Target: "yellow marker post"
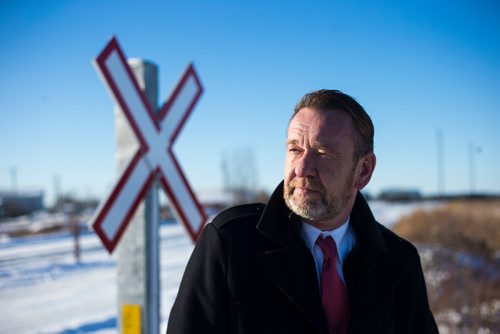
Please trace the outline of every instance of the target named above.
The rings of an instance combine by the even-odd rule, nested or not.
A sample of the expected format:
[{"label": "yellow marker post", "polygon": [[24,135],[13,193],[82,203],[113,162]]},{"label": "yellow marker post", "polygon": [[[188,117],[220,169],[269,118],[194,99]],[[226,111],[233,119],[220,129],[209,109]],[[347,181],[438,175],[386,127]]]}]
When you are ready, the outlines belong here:
[{"label": "yellow marker post", "polygon": [[136,304],[122,304],[122,326],[123,334],[141,334],[141,306]]}]

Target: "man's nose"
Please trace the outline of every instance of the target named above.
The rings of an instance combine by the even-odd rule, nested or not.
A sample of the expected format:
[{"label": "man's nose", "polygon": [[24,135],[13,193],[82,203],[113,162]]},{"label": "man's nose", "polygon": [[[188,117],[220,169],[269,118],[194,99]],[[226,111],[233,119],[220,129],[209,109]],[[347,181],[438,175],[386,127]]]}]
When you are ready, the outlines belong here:
[{"label": "man's nose", "polygon": [[316,169],[313,154],[310,152],[305,152],[300,158],[297,162],[296,166],[295,167],[295,172],[296,176],[301,177],[308,177],[315,176],[317,172]]}]

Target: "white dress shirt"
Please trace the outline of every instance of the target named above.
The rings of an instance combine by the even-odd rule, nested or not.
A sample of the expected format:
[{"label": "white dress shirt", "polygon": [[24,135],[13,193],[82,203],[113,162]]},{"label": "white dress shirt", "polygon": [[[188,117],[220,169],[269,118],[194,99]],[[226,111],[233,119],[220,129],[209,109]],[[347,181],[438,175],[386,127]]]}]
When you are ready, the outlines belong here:
[{"label": "white dress shirt", "polygon": [[316,266],[318,282],[321,289],[321,278],[323,259],[323,253],[320,248],[316,243],[320,233],[325,239],[328,235],[332,237],[336,243],[338,255],[336,262],[336,267],[343,282],[345,283],[342,267],[343,262],[350,251],[351,251],[355,244],[356,240],[348,219],[344,224],[337,228],[329,231],[322,231],[311,225],[305,222],[302,222],[301,235],[306,245],[311,252],[314,258]]}]

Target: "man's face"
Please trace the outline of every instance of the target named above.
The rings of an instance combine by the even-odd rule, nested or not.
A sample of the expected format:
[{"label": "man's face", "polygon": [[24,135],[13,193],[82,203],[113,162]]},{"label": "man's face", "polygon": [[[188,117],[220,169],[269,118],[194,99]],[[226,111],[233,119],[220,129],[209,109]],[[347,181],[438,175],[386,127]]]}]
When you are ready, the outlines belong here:
[{"label": "man's face", "polygon": [[356,178],[354,156],[355,152],[354,131],[350,116],[341,111],[324,111],[308,108],[302,108],[290,122],[287,135],[284,184],[284,199],[291,210],[319,227],[335,227],[343,223],[350,211],[357,189],[355,185]]}]

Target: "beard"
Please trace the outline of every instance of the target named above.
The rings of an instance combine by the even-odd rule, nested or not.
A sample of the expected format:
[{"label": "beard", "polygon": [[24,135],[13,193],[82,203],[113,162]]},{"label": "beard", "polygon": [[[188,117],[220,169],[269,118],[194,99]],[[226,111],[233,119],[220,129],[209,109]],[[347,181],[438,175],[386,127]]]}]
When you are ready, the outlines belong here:
[{"label": "beard", "polygon": [[[346,180],[346,182],[334,193],[328,193],[325,186],[318,180],[306,178],[294,178],[284,185],[284,200],[289,209],[296,214],[304,219],[315,222],[324,221],[336,217],[342,213],[346,206],[351,196],[354,182],[354,172]],[[301,194],[295,194],[296,188],[307,188],[311,193]]]}]

